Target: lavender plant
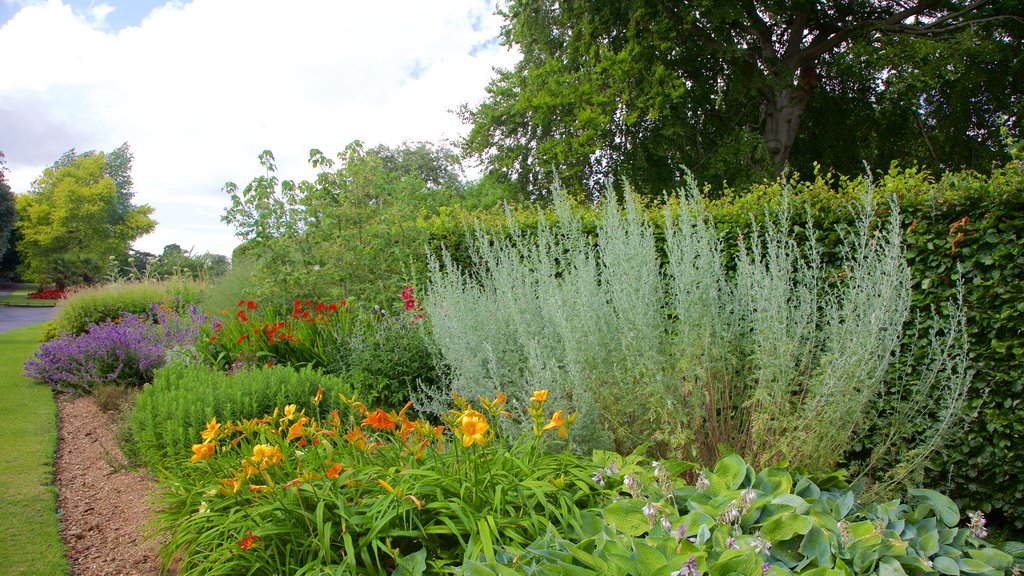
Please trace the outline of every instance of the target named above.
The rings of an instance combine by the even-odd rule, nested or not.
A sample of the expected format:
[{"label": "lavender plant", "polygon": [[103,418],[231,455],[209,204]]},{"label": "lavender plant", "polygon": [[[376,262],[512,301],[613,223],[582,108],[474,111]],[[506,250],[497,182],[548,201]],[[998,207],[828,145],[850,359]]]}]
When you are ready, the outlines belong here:
[{"label": "lavender plant", "polygon": [[161,303],[153,305],[150,315],[124,314],[119,318],[90,326],[84,334],[77,335],[67,334],[44,343],[24,365],[24,376],[48,385],[55,391],[67,393],[91,391],[95,386],[106,383],[116,383],[127,386],[139,386],[152,380],[154,370],[164,365],[169,350],[193,344],[207,316],[193,305],[180,315]]}]

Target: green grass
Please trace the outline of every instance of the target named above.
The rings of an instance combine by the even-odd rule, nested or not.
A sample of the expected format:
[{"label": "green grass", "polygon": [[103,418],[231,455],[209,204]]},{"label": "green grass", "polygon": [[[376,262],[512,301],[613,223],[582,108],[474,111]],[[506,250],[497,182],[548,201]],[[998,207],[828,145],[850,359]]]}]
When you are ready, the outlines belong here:
[{"label": "green grass", "polygon": [[0,334],[0,396],[4,398],[5,414],[0,421],[0,571],[5,574],[60,575],[69,573],[60,539],[53,479],[53,463],[56,444],[56,406],[50,390],[21,376],[23,362],[37,349],[44,325],[36,324]]},{"label": "green grass", "polygon": [[27,298],[28,290],[20,290],[7,295],[0,296],[0,305],[19,306],[46,307],[52,307],[57,304],[58,300],[32,300]]}]

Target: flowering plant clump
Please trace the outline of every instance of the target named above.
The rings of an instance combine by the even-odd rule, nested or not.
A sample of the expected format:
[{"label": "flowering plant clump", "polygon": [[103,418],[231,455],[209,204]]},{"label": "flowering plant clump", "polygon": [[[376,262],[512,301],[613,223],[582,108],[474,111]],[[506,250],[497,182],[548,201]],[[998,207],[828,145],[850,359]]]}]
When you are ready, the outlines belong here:
[{"label": "flowering plant clump", "polygon": [[51,289],[47,290],[34,292],[27,294],[27,299],[34,300],[51,300],[62,299],[66,297],[64,289]]},{"label": "flowering plant clump", "polygon": [[[496,420],[511,417],[503,394],[473,402],[455,395],[455,407],[437,424],[410,415],[411,402],[398,412],[368,407],[341,394],[343,409],[320,413],[321,390],[311,400],[316,408],[309,413],[289,404],[257,419],[222,422],[213,417],[200,432],[186,457],[191,464],[164,479],[168,489],[159,522],[172,536],[161,552],[165,562],[179,557],[179,573],[393,573],[400,566],[422,566],[412,573],[434,572],[463,562],[467,555],[485,554],[496,545],[526,543],[551,530],[564,535],[579,529],[580,511],[599,502],[602,489],[590,479],[594,468],[568,453],[547,451],[547,439],[557,435],[561,425],[571,426],[571,417],[520,439],[504,438]],[[553,414],[537,401],[529,409],[550,424]]]},{"label": "flowering plant clump", "polygon": [[[493,560],[479,559],[473,567],[478,573],[603,575],[608,574],[656,574],[668,576],[857,576],[873,574],[999,576],[1012,565],[1012,557],[987,545],[977,527],[985,524],[979,513],[968,514],[969,522],[961,521],[960,512],[951,499],[931,490],[911,490],[906,502],[860,503],[858,485],[848,485],[844,471],[813,479],[776,466],[756,472],[735,454],[721,459],[712,470],[696,471],[696,465],[687,462],[649,461],[639,452],[626,457],[596,450],[593,461],[601,467],[595,479],[618,494],[613,501],[592,513],[583,530],[569,538],[541,537],[525,546],[496,550]],[[683,472],[699,479],[692,486],[683,479]]]},{"label": "flowering plant clump", "polygon": [[282,315],[269,307],[261,307],[254,300],[238,300],[235,312],[221,310],[221,317],[214,318],[205,330],[198,346],[209,363],[225,371],[232,371],[244,367],[282,365],[321,367],[325,365],[324,342],[339,331],[346,332],[350,323],[346,300],[327,303],[296,299],[289,315]]},{"label": "flowering plant clump", "polygon": [[114,320],[93,325],[82,335],[66,334],[56,339],[44,342],[36,352],[24,365],[24,376],[46,384],[56,391],[63,392],[89,391],[96,385],[111,382],[129,386],[139,386],[152,380],[154,371],[165,363],[168,350],[178,346],[191,345],[196,339],[200,325],[206,320],[206,316],[192,306],[187,317],[174,312],[164,303],[154,304],[153,315],[125,314]]}]

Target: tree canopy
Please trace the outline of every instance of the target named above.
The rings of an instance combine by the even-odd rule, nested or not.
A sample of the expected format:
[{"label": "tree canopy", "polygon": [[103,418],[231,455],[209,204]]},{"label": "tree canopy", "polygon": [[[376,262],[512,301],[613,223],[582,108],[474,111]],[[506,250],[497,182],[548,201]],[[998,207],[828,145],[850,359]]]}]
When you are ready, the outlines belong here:
[{"label": "tree canopy", "polygon": [[12,190],[6,180],[6,170],[4,153],[0,150],[0,261],[3,261],[5,255],[8,251],[13,249],[13,232],[17,216],[15,202],[15,197]]},{"label": "tree canopy", "polygon": [[1002,114],[1014,134],[1020,135],[1024,87],[1024,24],[1021,0],[801,1],[742,0],[735,2],[640,0],[605,2],[594,0],[509,0],[504,8],[503,42],[518,47],[524,56],[513,69],[499,71],[488,87],[488,98],[476,108],[463,107],[462,118],[473,126],[463,148],[529,195],[549,186],[552,172],[571,190],[586,190],[611,177],[625,178],[657,194],[680,183],[685,165],[704,180],[740,184],[776,174],[789,163],[806,170],[819,159],[843,171],[856,170],[863,160],[878,165],[900,160],[938,168],[990,168],[992,160],[1002,160],[998,135]]},{"label": "tree canopy", "polygon": [[[18,219],[17,228],[21,235],[19,250],[23,257],[19,272],[23,278],[40,282],[53,282],[60,286],[80,282],[90,282],[100,279],[109,258],[126,254],[133,240],[153,230],[157,223],[150,217],[154,209],[147,205],[135,206],[131,204],[130,179],[127,189],[118,190],[118,186],[108,172],[107,155],[101,152],[79,155],[66,161],[67,154],[52,167],[45,170],[29,192],[17,198]],[[124,176],[130,169],[130,154],[124,167]]]}]

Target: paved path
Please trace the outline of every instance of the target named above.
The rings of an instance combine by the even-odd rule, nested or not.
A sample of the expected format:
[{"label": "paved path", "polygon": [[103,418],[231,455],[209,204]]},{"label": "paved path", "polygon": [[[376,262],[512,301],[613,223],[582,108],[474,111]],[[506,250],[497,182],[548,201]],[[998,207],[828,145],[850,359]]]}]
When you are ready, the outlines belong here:
[{"label": "paved path", "polygon": [[2,333],[21,327],[50,320],[54,317],[56,311],[56,307],[24,307],[6,306],[0,305],[0,333]]}]

